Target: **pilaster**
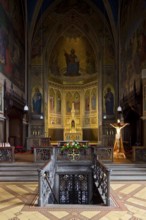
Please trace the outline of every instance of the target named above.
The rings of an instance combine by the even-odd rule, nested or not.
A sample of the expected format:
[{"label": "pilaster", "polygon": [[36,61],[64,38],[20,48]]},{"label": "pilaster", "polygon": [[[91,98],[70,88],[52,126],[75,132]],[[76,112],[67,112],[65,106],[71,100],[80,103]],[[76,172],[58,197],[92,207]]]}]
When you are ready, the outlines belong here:
[{"label": "pilaster", "polygon": [[146,146],[146,138],[145,133],[146,135],[146,69],[143,69],[142,72],[142,117],[141,117],[143,121],[143,145]]}]

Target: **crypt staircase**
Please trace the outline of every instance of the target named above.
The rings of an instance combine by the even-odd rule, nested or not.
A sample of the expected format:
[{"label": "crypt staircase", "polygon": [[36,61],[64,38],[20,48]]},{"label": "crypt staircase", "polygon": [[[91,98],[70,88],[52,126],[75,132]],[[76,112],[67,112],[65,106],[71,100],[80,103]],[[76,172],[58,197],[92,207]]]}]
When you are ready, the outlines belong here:
[{"label": "crypt staircase", "polygon": [[43,164],[41,163],[37,163],[21,162],[18,162],[14,163],[0,163],[0,182],[37,182],[38,180],[38,172],[37,170],[42,167]]}]

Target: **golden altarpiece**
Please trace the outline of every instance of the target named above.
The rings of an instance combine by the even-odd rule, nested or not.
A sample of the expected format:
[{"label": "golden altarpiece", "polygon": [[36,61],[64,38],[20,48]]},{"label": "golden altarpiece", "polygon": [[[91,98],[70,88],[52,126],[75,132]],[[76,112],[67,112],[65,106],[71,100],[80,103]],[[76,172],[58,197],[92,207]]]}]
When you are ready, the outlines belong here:
[{"label": "golden altarpiece", "polygon": [[69,126],[64,129],[64,138],[65,142],[67,139],[67,141],[72,140],[80,140],[84,139],[82,137],[82,128],[78,126],[77,120],[75,114],[74,101],[72,104],[71,115],[70,120],[68,122]]},{"label": "golden altarpiece", "polygon": [[48,98],[49,96],[48,109],[48,127],[49,129],[48,136],[52,136],[51,130],[56,130],[63,129],[63,133],[62,138],[64,141],[75,140],[83,140],[83,129],[91,129],[89,130],[96,129],[97,131],[98,123],[98,116],[97,112],[98,106],[98,91],[97,82],[91,83],[84,85],[76,85],[68,86],[68,85],[60,87],[61,86],[54,83],[49,82],[49,91]]}]

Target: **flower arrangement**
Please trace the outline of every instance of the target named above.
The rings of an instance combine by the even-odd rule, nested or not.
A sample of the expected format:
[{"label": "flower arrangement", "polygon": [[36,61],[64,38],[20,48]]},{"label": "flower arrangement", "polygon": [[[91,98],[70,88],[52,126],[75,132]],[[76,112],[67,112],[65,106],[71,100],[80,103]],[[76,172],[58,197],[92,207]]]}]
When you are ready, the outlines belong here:
[{"label": "flower arrangement", "polygon": [[87,149],[88,147],[88,146],[82,143],[78,143],[80,142],[74,140],[74,141],[71,142],[71,141],[63,145],[65,146],[62,146],[61,151],[72,149],[70,150],[74,149],[78,149],[76,150],[81,149]]}]

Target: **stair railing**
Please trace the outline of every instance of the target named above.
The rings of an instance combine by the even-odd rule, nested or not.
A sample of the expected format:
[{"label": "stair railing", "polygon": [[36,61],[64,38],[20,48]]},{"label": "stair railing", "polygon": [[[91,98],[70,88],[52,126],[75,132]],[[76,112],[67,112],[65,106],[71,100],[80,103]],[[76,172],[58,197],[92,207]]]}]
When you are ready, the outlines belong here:
[{"label": "stair railing", "polygon": [[[47,204],[53,202],[51,203],[58,201],[55,198],[55,194],[53,192],[54,183],[55,175],[55,158],[52,154],[51,159],[43,168],[38,170],[39,184],[39,191],[38,206],[42,206],[40,207],[47,205]],[[56,201],[53,201],[54,200]]]},{"label": "stair railing", "polygon": [[49,172],[45,172],[46,176],[45,177],[48,184],[50,190],[53,198],[52,197],[53,204],[58,204],[58,202],[56,198],[55,194],[51,185],[50,180]]},{"label": "stair railing", "polygon": [[103,163],[96,158],[94,159],[93,172],[93,178],[96,186],[104,203],[106,206],[110,206],[110,174],[111,170],[106,167]]}]

